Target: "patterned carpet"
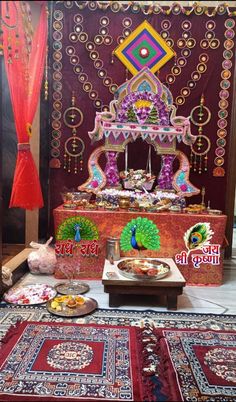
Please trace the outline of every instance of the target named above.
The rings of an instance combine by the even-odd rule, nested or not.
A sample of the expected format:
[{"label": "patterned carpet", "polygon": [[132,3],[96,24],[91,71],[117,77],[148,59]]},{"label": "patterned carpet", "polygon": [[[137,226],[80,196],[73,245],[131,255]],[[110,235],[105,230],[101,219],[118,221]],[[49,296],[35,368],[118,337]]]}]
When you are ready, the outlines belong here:
[{"label": "patterned carpet", "polygon": [[146,323],[154,327],[163,328],[193,329],[204,330],[208,329],[217,331],[221,330],[236,331],[236,316],[230,315],[199,314],[187,313],[165,312],[156,312],[152,310],[138,311],[133,310],[111,309],[97,309],[92,314],[79,318],[63,318],[50,314],[44,306],[15,306],[4,303],[0,303],[0,337],[4,336],[10,326],[18,321],[60,322],[72,322],[84,324],[118,325],[123,326],[133,326],[144,327]]},{"label": "patterned carpet", "polygon": [[139,363],[137,344],[137,328],[133,327],[90,325],[83,325],[64,323],[55,323],[23,322],[10,330],[3,341],[0,357],[0,400],[17,401],[38,401],[38,400],[67,402],[72,401],[119,401],[123,400],[130,401],[142,401],[146,391],[143,387],[142,369]]},{"label": "patterned carpet", "polygon": [[[117,361],[118,368],[124,359],[129,362],[128,354],[135,361],[134,356],[139,356],[135,372],[139,379],[138,384],[142,397],[135,395],[136,386],[132,383],[132,391],[127,400],[164,401],[170,401],[223,402],[236,400],[236,316],[226,315],[177,313],[173,312],[157,312],[150,310],[142,311],[114,309],[97,309],[91,314],[81,318],[65,319],[49,313],[44,306],[15,306],[2,303],[0,307],[0,325],[3,349],[2,366],[0,373],[0,384],[4,384],[0,392],[0,400],[20,400],[18,396],[12,391],[8,376],[10,367],[5,368],[9,361],[3,358],[4,354],[12,360],[12,373],[15,373],[13,382],[18,384],[18,378],[26,379],[26,388],[31,375],[36,375],[42,368],[37,365],[43,356],[48,356],[48,360],[56,347],[55,339],[59,336],[58,341],[60,348],[55,351],[57,357],[68,355],[71,364],[72,360],[78,365],[77,348],[68,351],[68,347],[64,350],[63,342],[71,340],[72,332],[77,330],[78,326],[72,323],[83,324],[81,328],[85,328],[89,339],[80,341],[85,342],[90,352],[93,340],[87,329],[97,326],[97,334],[102,337],[108,334],[108,339],[112,339],[111,334],[117,329],[116,337],[125,336],[121,345],[125,345],[125,339],[132,338],[135,351],[127,350],[121,359]],[[75,399],[87,401],[91,398],[83,398],[82,392],[92,393],[84,382],[88,376],[83,376],[83,368],[77,368],[82,382],[80,387],[76,382],[71,388],[69,380],[68,390],[72,392],[70,400],[70,394],[60,395],[56,393],[65,392],[54,387],[53,377],[58,375],[54,373],[54,368],[48,370],[45,362],[46,377],[50,374],[52,378],[46,378],[42,389],[40,384],[32,392],[32,397],[43,395],[47,391],[51,396],[48,400],[61,400],[71,401]],[[48,333],[55,334],[38,361],[37,357],[41,346],[37,347],[36,339],[40,340],[44,333],[42,329],[43,325],[50,327]],[[34,327],[32,334],[34,342],[28,342],[28,334],[22,344],[23,349],[19,348],[17,340],[21,341],[21,337],[14,333],[14,326],[9,330],[12,325],[17,323],[16,328],[30,328],[31,322]],[[14,360],[14,353],[22,353],[27,341],[27,350],[35,345],[35,351],[32,351],[32,360],[28,362],[28,351],[24,361],[26,365],[19,366],[19,370],[26,370],[18,376],[19,371],[15,364],[20,364],[21,358]],[[103,385],[98,389],[102,400],[120,400],[116,393],[116,398],[109,394],[111,388],[107,389]],[[96,365],[90,369],[100,370],[99,365],[103,355],[105,360],[108,356],[95,347],[95,352],[101,354],[95,359]],[[119,381],[115,382],[111,392],[118,392]],[[110,349],[110,358],[115,360]],[[37,332],[40,338],[34,338]],[[72,359],[76,351],[76,360]],[[67,330],[70,334],[67,340]],[[124,336],[124,330],[129,332]],[[129,382],[133,379],[131,374]],[[49,387],[46,391],[45,384]],[[36,401],[29,396],[30,400]],[[64,341],[61,337],[65,336]]]}]

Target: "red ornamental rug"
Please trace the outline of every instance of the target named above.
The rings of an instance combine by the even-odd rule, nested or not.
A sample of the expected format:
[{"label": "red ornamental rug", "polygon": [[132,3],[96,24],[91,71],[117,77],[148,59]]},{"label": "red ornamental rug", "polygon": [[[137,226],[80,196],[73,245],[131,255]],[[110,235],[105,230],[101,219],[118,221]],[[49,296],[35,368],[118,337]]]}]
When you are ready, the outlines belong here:
[{"label": "red ornamental rug", "polygon": [[152,401],[166,401],[217,402],[236,401],[236,332],[218,331],[180,330],[174,329],[146,329],[140,332],[139,336],[142,344],[142,354],[145,354],[145,365],[146,377],[144,387],[150,390],[147,400]]},{"label": "red ornamental rug", "polygon": [[136,328],[129,327],[67,324],[63,323],[46,323],[24,322],[10,329],[2,342],[2,347],[0,353],[0,401],[25,401],[29,400],[60,401],[138,401],[143,400],[141,386],[142,382],[138,365],[137,343]]}]

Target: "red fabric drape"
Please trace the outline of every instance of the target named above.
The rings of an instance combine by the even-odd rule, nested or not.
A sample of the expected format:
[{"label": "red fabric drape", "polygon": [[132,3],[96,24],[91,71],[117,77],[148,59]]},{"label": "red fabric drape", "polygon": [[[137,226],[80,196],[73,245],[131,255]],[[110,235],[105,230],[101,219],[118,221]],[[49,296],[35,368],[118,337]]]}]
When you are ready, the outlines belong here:
[{"label": "red fabric drape", "polygon": [[[36,29],[31,40],[26,30],[25,18],[27,18],[23,11],[19,1],[11,2],[2,1],[2,18],[8,13],[11,21],[17,25],[17,27],[14,32],[3,25],[3,38],[5,65],[9,86],[18,141],[18,151],[12,191],[10,203],[10,207],[17,207],[28,209],[41,208],[43,205],[43,199],[37,170],[31,153],[29,144],[31,127],[39,100],[41,86],[44,69],[47,41],[47,16],[45,4],[41,6],[39,21]],[[30,16],[30,10],[27,15]]]}]

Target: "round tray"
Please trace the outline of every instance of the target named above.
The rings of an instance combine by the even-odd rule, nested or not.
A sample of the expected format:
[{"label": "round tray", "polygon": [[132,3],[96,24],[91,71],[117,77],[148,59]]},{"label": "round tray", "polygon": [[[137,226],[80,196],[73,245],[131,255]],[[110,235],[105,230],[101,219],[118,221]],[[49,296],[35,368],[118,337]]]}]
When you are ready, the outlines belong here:
[{"label": "round tray", "polygon": [[[143,259],[125,259],[118,263],[117,268],[118,266],[118,271],[121,275],[130,279],[153,280],[157,280],[163,278],[169,274],[170,270],[170,266],[166,263],[159,260]],[[139,271],[140,273],[136,272]],[[156,275],[155,273],[156,270]]]},{"label": "round tray", "polygon": [[58,316],[65,317],[76,317],[85,315],[90,313],[96,309],[98,307],[97,302],[95,299],[84,297],[85,301],[86,302],[82,305],[77,306],[74,308],[67,307],[65,303],[60,303],[61,307],[62,307],[62,311],[57,311],[51,307],[51,302],[54,300],[49,301],[46,306],[48,311],[53,314]]},{"label": "round tray", "polygon": [[52,299],[56,296],[57,292],[54,288],[46,284],[27,284],[29,285],[18,286],[7,291],[4,295],[4,300],[8,303],[20,305],[31,305],[42,304]]},{"label": "round tray", "polygon": [[72,294],[74,295],[79,294],[83,294],[87,292],[90,288],[88,284],[80,281],[68,281],[70,282],[60,283],[55,286],[56,291],[61,294],[66,295]]}]

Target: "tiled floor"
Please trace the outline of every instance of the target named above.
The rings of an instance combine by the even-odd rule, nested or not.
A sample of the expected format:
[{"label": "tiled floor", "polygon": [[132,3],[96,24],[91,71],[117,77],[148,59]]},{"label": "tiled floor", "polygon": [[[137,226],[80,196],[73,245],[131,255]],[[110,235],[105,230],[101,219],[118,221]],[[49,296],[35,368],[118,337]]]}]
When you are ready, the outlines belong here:
[{"label": "tiled floor", "polygon": [[[207,313],[224,314],[236,314],[236,257],[231,260],[225,262],[224,276],[223,285],[214,287],[200,286],[186,286],[183,291],[182,295],[178,297],[178,311],[185,312]],[[164,302],[157,304],[150,295],[149,297],[146,296],[130,296],[130,299],[125,301],[125,304],[120,308],[125,309],[130,309],[141,310],[152,309],[158,311],[167,311]],[[85,281],[90,285],[90,290],[86,295],[86,296],[95,298],[98,302],[99,308],[109,308],[108,299],[108,294],[104,293],[103,285],[100,280],[92,281]],[[53,286],[60,281],[51,276],[46,276],[28,274],[20,280],[20,284],[45,283],[49,283]]]}]

